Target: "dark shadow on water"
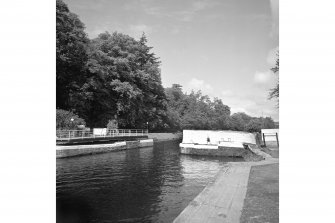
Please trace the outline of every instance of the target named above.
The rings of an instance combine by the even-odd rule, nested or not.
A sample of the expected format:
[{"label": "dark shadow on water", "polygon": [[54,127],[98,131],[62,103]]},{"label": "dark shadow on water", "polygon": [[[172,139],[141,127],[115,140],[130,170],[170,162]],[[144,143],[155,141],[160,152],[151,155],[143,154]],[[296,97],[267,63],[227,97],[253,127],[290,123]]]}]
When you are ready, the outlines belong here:
[{"label": "dark shadow on water", "polygon": [[241,162],[246,161],[241,157],[226,157],[212,156],[194,155],[190,155],[182,154],[179,156],[183,157],[187,157],[194,160],[208,161],[212,161],[225,162]]},{"label": "dark shadow on water", "polygon": [[62,198],[58,198],[56,202],[56,222],[59,223],[86,223],[90,222],[89,218],[90,219],[94,218],[96,213],[95,213],[94,209],[91,205],[89,200],[88,200],[83,197],[78,197],[67,194],[68,195],[63,195]]}]

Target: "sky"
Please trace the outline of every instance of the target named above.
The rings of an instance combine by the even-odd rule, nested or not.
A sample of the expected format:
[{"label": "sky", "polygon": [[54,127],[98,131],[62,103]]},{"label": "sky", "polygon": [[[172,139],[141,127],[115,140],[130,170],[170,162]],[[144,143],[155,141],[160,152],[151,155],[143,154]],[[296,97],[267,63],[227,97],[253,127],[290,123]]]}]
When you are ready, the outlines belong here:
[{"label": "sky", "polygon": [[144,31],[148,39],[148,45],[153,47],[152,51],[161,59],[161,74],[163,86],[168,87],[175,83],[182,85],[185,92],[200,90],[212,98],[217,97],[222,99],[223,103],[231,107],[231,113],[244,112],[251,116],[262,117],[270,116],[276,121],[280,120],[276,100],[267,100],[269,89],[275,87],[278,77],[269,70],[275,65],[276,52],[279,48],[279,5],[278,0],[64,0],[71,11],[77,14],[86,27],[86,32],[90,38],[95,38],[99,34],[107,31],[111,33],[117,31],[131,36],[138,39]]}]

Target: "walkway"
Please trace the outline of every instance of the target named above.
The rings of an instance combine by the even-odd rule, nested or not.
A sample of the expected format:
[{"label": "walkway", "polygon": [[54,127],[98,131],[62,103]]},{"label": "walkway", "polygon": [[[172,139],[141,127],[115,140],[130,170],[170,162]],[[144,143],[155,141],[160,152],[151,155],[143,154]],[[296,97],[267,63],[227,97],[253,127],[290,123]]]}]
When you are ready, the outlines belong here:
[{"label": "walkway", "polygon": [[258,162],[248,162],[230,163],[226,168],[219,172],[214,181],[207,186],[183,211],[174,221],[174,223],[186,222],[199,223],[207,223],[211,222],[230,223],[240,222],[240,220],[248,185],[248,181],[251,167],[277,163],[280,160],[273,158],[267,158],[266,160]]}]

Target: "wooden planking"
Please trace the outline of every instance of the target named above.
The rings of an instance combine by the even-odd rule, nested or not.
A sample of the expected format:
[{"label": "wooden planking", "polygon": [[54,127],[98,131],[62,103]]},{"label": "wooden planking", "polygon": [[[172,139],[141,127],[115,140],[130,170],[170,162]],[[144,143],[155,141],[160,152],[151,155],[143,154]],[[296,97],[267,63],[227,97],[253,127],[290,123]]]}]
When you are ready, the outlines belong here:
[{"label": "wooden planking", "polygon": [[240,222],[241,213],[243,209],[244,201],[246,195],[249,177],[251,167],[270,164],[279,163],[279,159],[267,157],[265,160],[258,162],[241,162],[231,163],[225,168],[220,171],[213,182],[209,183],[206,187],[184,210],[174,221],[174,223],[189,222],[217,223],[215,222],[231,223]]},{"label": "wooden planking", "polygon": [[189,205],[174,221],[175,223],[186,222],[198,223],[221,222],[219,223],[225,222],[230,223],[239,222],[247,189],[248,178],[250,171],[250,165],[230,165],[225,171],[221,171],[216,178],[216,180],[208,185]]}]

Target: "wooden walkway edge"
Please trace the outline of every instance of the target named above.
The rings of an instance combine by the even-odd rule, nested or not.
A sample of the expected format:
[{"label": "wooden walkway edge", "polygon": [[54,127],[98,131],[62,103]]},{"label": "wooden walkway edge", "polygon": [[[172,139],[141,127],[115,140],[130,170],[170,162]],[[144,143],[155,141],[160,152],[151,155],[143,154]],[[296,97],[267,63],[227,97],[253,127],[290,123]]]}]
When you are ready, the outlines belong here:
[{"label": "wooden walkway edge", "polygon": [[205,189],[186,207],[174,221],[174,223],[182,223],[186,222],[199,223],[212,223],[216,222],[225,223],[239,223],[247,190],[248,182],[251,166],[264,165],[274,163],[278,163],[278,159],[273,159],[271,158],[266,160],[259,162],[231,163],[219,172],[214,181],[207,185]]}]

